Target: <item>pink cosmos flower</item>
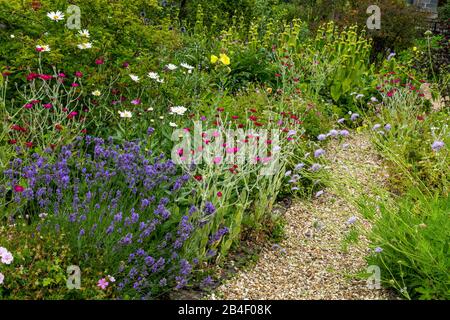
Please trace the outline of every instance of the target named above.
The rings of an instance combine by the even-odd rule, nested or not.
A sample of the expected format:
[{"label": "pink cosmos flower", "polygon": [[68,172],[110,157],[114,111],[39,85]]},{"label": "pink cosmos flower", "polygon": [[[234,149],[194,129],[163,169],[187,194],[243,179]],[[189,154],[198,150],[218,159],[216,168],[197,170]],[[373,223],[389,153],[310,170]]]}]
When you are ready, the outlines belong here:
[{"label": "pink cosmos flower", "polygon": [[101,278],[103,279],[98,280],[97,286],[103,290],[105,290],[109,284],[109,283],[105,278]]},{"label": "pink cosmos flower", "polygon": [[135,99],[130,102],[135,105],[139,105],[141,102],[141,100],[139,99]]},{"label": "pink cosmos flower", "polygon": [[72,83],[71,86],[73,87],[77,87],[80,85],[77,83]]},{"label": "pink cosmos flower", "polygon": [[83,73],[79,71],[76,71],[75,74],[76,77],[81,78],[83,75]]},{"label": "pink cosmos flower", "polygon": [[215,164],[220,164],[221,160],[222,160],[220,156],[219,158],[218,156],[214,158],[213,161]]}]

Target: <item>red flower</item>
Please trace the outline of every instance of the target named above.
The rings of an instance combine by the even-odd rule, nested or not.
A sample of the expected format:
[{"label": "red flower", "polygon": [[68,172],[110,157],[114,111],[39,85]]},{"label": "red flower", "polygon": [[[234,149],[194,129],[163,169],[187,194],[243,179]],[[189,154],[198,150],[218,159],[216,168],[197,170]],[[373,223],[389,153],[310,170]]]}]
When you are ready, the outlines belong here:
[{"label": "red flower", "polygon": [[11,139],[10,141],[9,139],[9,144],[16,144],[17,142],[17,140],[15,139]]},{"label": "red flower", "polygon": [[54,77],[53,76],[44,74],[42,74],[38,76],[39,78],[45,81],[50,80]]},{"label": "red flower", "polygon": [[39,75],[35,73],[31,73],[27,75],[26,79],[29,81],[33,80],[39,76]]},{"label": "red flower", "polygon": [[223,112],[225,109],[222,107],[218,107],[220,108],[217,108],[218,113],[219,112]]},{"label": "red flower", "polygon": [[28,148],[32,148],[33,146],[33,142],[25,142],[26,147]]},{"label": "red flower", "polygon": [[220,192],[217,192],[217,195],[219,198],[222,197],[222,192],[218,191]]},{"label": "red flower", "polygon": [[46,103],[48,104],[43,104],[43,107],[46,109],[51,109],[52,108],[52,104],[50,103]]},{"label": "red flower", "polygon": [[83,129],[80,131],[84,134],[88,133],[87,132],[87,129]]},{"label": "red flower", "polygon": [[248,118],[252,121],[257,121],[257,116],[252,115]]},{"label": "red flower", "polygon": [[24,191],[25,189],[25,188],[19,185],[15,185],[14,187],[14,191],[20,193]]},{"label": "red flower", "polygon": [[281,77],[281,74],[277,73],[276,72],[275,77]]},{"label": "red flower", "polygon": [[233,119],[235,120],[239,118],[239,116],[233,115],[232,118]]},{"label": "red flower", "polygon": [[83,77],[83,73],[81,71],[77,71],[73,74],[78,78],[79,78]]},{"label": "red flower", "polygon": [[95,62],[97,65],[101,65],[104,64],[104,60],[102,59],[96,59]]},{"label": "red flower", "polygon": [[426,120],[425,119],[425,117],[421,115],[418,115],[417,118],[417,120],[422,121]]},{"label": "red flower", "polygon": [[194,178],[198,181],[202,181],[202,176],[200,175],[195,175]]},{"label": "red flower", "polygon": [[11,129],[17,131],[25,132],[28,131],[24,128],[18,125],[13,125],[12,124]]},{"label": "red flower", "polygon": [[24,108],[28,109],[32,109],[33,105],[32,103],[28,103],[24,105]]},{"label": "red flower", "polygon": [[239,124],[238,127],[239,128],[243,128],[245,126],[243,124]]},{"label": "red flower", "polygon": [[63,126],[59,124],[56,124],[55,127],[56,130],[59,131],[63,130]]},{"label": "red flower", "polygon": [[67,117],[69,119],[71,119],[75,117],[78,113],[76,111],[72,111],[72,113],[71,111]]},{"label": "red flower", "polygon": [[264,125],[263,124],[263,123],[258,122],[254,122],[254,125],[259,127]]},{"label": "red flower", "polygon": [[253,113],[257,113],[257,110],[253,108],[252,108],[249,110]]}]

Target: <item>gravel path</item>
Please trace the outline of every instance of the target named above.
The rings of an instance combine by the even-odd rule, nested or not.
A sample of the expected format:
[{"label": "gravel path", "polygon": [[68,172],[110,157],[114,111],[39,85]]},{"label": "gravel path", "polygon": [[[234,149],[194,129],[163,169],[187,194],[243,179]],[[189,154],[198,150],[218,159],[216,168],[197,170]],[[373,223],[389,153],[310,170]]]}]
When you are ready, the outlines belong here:
[{"label": "gravel path", "polygon": [[278,246],[267,245],[262,251],[256,264],[252,269],[240,271],[237,275],[220,286],[209,298],[214,299],[378,299],[393,299],[392,295],[386,290],[367,289],[366,281],[356,279],[355,275],[368,268],[363,257],[367,254],[367,241],[361,234],[358,241],[349,245],[347,250],[343,249],[343,240],[351,227],[346,223],[351,216],[357,216],[357,225],[370,229],[370,223],[362,218],[351,202],[338,195],[345,189],[355,196],[370,190],[373,185],[382,185],[386,177],[385,171],[366,134],[355,133],[343,142],[334,141],[327,147],[327,155],[330,161],[329,169],[334,181],[322,196],[312,201],[305,200],[294,203],[285,214],[286,222],[286,239]]}]

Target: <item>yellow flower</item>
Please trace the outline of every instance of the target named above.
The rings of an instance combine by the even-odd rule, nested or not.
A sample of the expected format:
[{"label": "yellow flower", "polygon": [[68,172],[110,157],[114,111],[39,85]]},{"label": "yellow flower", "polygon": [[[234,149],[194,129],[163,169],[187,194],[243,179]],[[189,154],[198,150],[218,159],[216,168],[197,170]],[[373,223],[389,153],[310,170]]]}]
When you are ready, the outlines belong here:
[{"label": "yellow flower", "polygon": [[272,89],[273,88],[269,87],[266,89],[267,93],[270,93],[268,94],[272,93]]},{"label": "yellow flower", "polygon": [[413,47],[413,51],[417,51],[417,47]]},{"label": "yellow flower", "polygon": [[218,60],[218,57],[215,55],[211,55],[211,63],[215,64]]},{"label": "yellow flower", "polygon": [[225,65],[229,65],[230,63],[230,58],[225,54],[220,54],[220,58],[219,61],[220,61]]}]

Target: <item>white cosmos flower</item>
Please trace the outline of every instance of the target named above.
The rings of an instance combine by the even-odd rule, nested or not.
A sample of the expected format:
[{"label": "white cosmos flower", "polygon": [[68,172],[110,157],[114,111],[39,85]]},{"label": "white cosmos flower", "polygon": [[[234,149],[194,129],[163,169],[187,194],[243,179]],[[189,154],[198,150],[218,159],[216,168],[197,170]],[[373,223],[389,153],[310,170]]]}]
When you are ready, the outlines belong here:
[{"label": "white cosmos flower", "polygon": [[170,114],[172,114],[183,115],[187,110],[188,109],[183,106],[174,106],[176,107],[171,107],[170,110]]},{"label": "white cosmos flower", "polygon": [[64,14],[62,12],[58,11],[54,12],[51,12],[47,13],[47,18],[48,16],[51,20],[55,21],[59,21],[64,19]]},{"label": "white cosmos flower", "polygon": [[156,81],[160,83],[164,83],[164,79],[156,79]]},{"label": "white cosmos flower", "polygon": [[82,36],[88,38],[90,37],[90,34],[88,30],[86,29],[82,29],[84,30],[79,30],[78,33],[81,37]]},{"label": "white cosmos flower", "polygon": [[150,107],[146,110],[148,111],[152,111],[155,110],[151,107]]},{"label": "white cosmos flower", "polygon": [[132,74],[129,75],[131,79],[135,82],[139,82],[140,79],[139,76]]},{"label": "white cosmos flower", "polygon": [[363,97],[365,96],[362,94],[358,94],[354,97],[357,99],[359,99]]},{"label": "white cosmos flower", "polygon": [[102,93],[98,90],[96,90],[92,92],[92,95],[96,96],[100,96],[101,94]]},{"label": "white cosmos flower", "polygon": [[149,72],[148,75],[148,77],[154,80],[160,79],[159,78],[159,77],[158,73],[154,72]]},{"label": "white cosmos flower", "polygon": [[132,113],[129,111],[125,110],[122,112],[123,111],[118,111],[119,114],[121,118],[130,118],[132,117]]},{"label": "white cosmos flower", "polygon": [[169,122],[169,125],[172,127],[177,127],[177,124],[172,122]]},{"label": "white cosmos flower", "polygon": [[50,52],[51,50],[49,45],[37,45],[36,48],[38,49],[42,49],[42,52]]},{"label": "white cosmos flower", "polygon": [[165,66],[168,70],[172,71],[178,68],[177,66],[171,63],[170,63]]},{"label": "white cosmos flower", "polygon": [[86,42],[84,43],[78,44],[77,47],[82,50],[87,49],[93,48],[92,47],[92,43],[88,42]]},{"label": "white cosmos flower", "polygon": [[15,38],[15,36],[16,35],[12,34],[11,33],[10,38],[14,39],[12,38]]},{"label": "white cosmos flower", "polygon": [[188,64],[183,62],[184,63],[182,63],[179,65],[189,70],[193,70],[194,68],[194,67]]}]

